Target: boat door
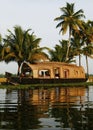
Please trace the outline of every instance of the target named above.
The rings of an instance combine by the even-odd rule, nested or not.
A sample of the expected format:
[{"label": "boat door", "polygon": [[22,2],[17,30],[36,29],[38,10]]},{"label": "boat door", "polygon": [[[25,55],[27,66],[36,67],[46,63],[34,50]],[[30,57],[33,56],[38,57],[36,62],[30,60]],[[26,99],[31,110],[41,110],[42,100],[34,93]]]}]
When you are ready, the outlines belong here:
[{"label": "boat door", "polygon": [[68,71],[67,69],[63,71],[63,76],[64,78],[68,78],[69,76],[69,69]]},{"label": "boat door", "polygon": [[58,67],[56,68],[54,68],[54,74],[55,78],[60,78],[60,68]]}]

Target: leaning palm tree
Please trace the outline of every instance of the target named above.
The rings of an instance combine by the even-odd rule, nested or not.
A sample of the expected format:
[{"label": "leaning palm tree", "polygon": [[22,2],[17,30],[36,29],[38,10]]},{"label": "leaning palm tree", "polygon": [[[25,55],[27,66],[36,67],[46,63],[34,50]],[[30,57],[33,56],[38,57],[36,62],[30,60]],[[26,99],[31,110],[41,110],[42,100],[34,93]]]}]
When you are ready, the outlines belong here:
[{"label": "leaning palm tree", "polygon": [[[14,33],[12,33],[9,29],[8,31],[9,33],[4,40],[4,42],[7,48],[9,48],[10,52],[9,50],[8,52],[5,59],[6,62],[14,61],[18,63],[18,76],[20,72],[19,72],[21,64],[25,61],[29,61],[30,62],[32,61],[32,57],[37,53],[40,53],[41,55],[41,50],[43,49],[40,49],[39,44],[41,40],[41,38],[36,38],[36,35],[35,37],[34,33],[29,34],[30,29],[26,30],[27,31],[21,30],[23,29],[19,26],[15,26],[14,29]],[[43,55],[43,52],[42,53]]]},{"label": "leaning palm tree", "polygon": [[60,30],[61,33],[62,31],[62,34],[65,34],[67,31],[69,27],[69,37],[67,49],[66,57],[66,61],[67,61],[69,52],[69,49],[71,42],[72,29],[76,30],[77,32],[79,29],[79,27],[84,27],[82,26],[82,22],[81,18],[84,17],[85,17],[83,13],[83,10],[80,9],[79,11],[75,12],[74,8],[74,4],[73,3],[71,4],[67,3],[66,6],[67,7],[63,7],[59,10],[61,10],[63,14],[60,16],[54,19],[57,21],[59,21],[59,22],[56,27],[58,28],[58,27],[62,28]]},{"label": "leaning palm tree", "polygon": [[6,48],[9,48],[10,49],[8,53],[6,54],[5,58],[5,62],[7,62],[7,63],[11,61],[14,61],[18,63],[18,75],[19,73],[19,69],[24,57],[23,56],[22,52],[23,53],[24,52],[23,47],[25,43],[26,39],[25,41],[26,37],[26,33],[27,34],[29,30],[25,31],[24,32],[20,26],[15,26],[14,29],[14,33],[13,33],[9,30],[8,29],[9,35],[6,35],[6,39],[5,37],[4,41]]}]

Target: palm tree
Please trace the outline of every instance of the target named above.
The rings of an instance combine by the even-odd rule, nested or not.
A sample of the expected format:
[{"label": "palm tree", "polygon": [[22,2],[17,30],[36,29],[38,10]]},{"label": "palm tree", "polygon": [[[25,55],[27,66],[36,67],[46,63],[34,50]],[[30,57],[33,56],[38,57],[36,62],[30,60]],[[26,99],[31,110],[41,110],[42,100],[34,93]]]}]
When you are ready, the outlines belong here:
[{"label": "palm tree", "polygon": [[[65,53],[67,49],[67,45],[66,42],[68,41],[63,41],[61,42],[60,40],[60,45],[56,44],[54,48],[55,49],[52,49],[49,51],[50,57],[51,60],[54,61],[64,62],[65,60],[65,54],[67,53]],[[64,43],[65,43],[65,44],[64,45]]]},{"label": "palm tree", "polygon": [[24,49],[24,60],[31,63],[31,62],[35,62],[33,61],[37,60],[35,61],[44,60],[48,59],[48,55],[44,52],[42,51],[46,49],[46,50],[49,48],[45,47],[40,47],[39,44],[41,40],[41,38],[37,38],[35,34],[34,36],[34,33],[30,33],[32,34],[27,34],[26,43]]},{"label": "palm tree", "polygon": [[83,37],[87,46],[88,44],[93,43],[93,21],[89,20],[86,22],[83,21],[83,27],[82,31],[83,33]]},{"label": "palm tree", "polygon": [[71,44],[73,51],[73,55],[75,56],[79,56],[79,66],[81,66],[81,61],[82,49],[84,45],[84,41],[82,37],[83,37],[82,34],[82,32],[80,31],[76,32],[73,30],[72,32],[73,38],[71,38]]},{"label": "palm tree", "polygon": [[10,48],[6,47],[6,45],[2,43],[2,36],[0,34],[0,61],[4,61],[6,57],[6,55],[9,51],[9,49]]},{"label": "palm tree", "polygon": [[79,11],[75,12],[74,8],[74,4],[73,3],[71,4],[67,3],[66,6],[67,7],[63,7],[59,10],[61,10],[63,14],[60,16],[54,19],[57,21],[59,21],[59,22],[56,27],[58,28],[58,27],[62,28],[60,30],[61,33],[62,31],[62,34],[65,34],[67,31],[69,27],[69,37],[67,49],[66,57],[66,61],[67,61],[69,52],[69,48],[71,44],[71,40],[72,30],[74,29],[76,31],[80,30],[79,29],[79,27],[84,27],[82,26],[82,22],[81,18],[84,17],[85,17],[83,13],[83,10],[80,9]]},{"label": "palm tree", "polygon": [[30,29],[26,30],[27,31],[21,30],[23,29],[19,26],[15,26],[14,29],[14,33],[13,33],[9,30],[8,29],[9,35],[6,36],[6,39],[4,39],[5,44],[10,51],[7,53],[7,57],[5,59],[6,62],[14,61],[18,63],[18,76],[20,72],[19,72],[21,64],[25,61],[27,61],[31,62],[36,53],[38,54],[42,54],[43,56],[44,52],[40,51],[43,50],[43,49],[39,47],[39,44],[41,40],[41,38],[36,38],[36,35],[35,37],[34,33],[29,34]]},{"label": "palm tree", "polygon": [[[50,59],[53,61],[65,62],[66,54],[67,49],[67,45],[68,41],[66,40],[61,40],[63,41],[59,41],[60,45],[56,44],[54,48],[55,49],[52,49],[49,51],[50,55]],[[67,61],[68,63],[73,62],[73,57],[74,59],[72,49],[70,46],[69,52],[69,56]]]},{"label": "palm tree", "polygon": [[87,45],[87,46],[83,48],[83,55],[85,55],[86,59],[86,63],[87,73],[87,77],[89,75],[89,71],[88,62],[88,57],[91,57],[91,54],[93,54],[93,46],[91,45]]},{"label": "palm tree", "polygon": [[88,22],[83,22],[83,24],[84,28],[82,29],[83,35],[84,44],[83,51],[84,56],[85,55],[86,59],[86,63],[87,73],[87,77],[89,75],[89,71],[88,62],[88,57],[93,58],[92,54],[93,56],[93,21],[86,21]]},{"label": "palm tree", "polygon": [[5,42],[6,47],[10,49],[6,56],[5,60],[7,63],[11,61],[16,61],[18,64],[18,75],[19,73],[19,69],[21,64],[23,60],[23,52],[24,52],[23,48],[25,44],[26,35],[28,31],[27,29],[27,31],[23,31],[21,27],[19,26],[15,26],[14,29],[14,33],[13,33],[9,30],[8,29],[9,35],[6,35],[6,39],[4,39],[4,44]]}]

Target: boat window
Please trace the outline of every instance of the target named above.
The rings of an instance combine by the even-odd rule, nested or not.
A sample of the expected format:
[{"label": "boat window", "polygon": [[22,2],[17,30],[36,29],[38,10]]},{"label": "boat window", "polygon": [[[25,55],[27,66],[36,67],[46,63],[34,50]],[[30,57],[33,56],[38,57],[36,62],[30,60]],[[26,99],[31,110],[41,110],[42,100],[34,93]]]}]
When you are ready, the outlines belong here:
[{"label": "boat window", "polygon": [[74,70],[74,74],[77,76],[78,75],[78,71],[76,70]]},{"label": "boat window", "polygon": [[39,70],[39,77],[50,77],[50,70],[44,69],[46,70]]}]

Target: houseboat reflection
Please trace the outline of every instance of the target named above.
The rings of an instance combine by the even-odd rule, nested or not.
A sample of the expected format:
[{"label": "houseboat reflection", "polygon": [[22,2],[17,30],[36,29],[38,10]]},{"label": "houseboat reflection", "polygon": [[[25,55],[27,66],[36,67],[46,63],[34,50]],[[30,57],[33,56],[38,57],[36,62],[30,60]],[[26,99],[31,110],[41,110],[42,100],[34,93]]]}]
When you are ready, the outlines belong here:
[{"label": "houseboat reflection", "polygon": [[[45,130],[42,128],[54,128],[54,124],[56,124],[55,126],[55,130],[59,130],[56,127],[56,125],[60,124],[61,125],[57,127],[60,129],[61,128],[68,129],[72,128],[77,130],[80,129],[84,130],[90,128],[89,130],[92,130],[93,128],[93,124],[90,123],[93,122],[93,119],[91,118],[93,115],[93,110],[91,105],[89,92],[91,91],[85,87],[64,87],[66,88],[61,87],[47,88],[49,87],[45,88],[28,89],[14,90],[6,90],[4,94],[5,96],[4,100],[2,101],[0,100],[2,107],[0,107],[0,129],[4,130],[5,129],[14,129],[23,130],[36,129],[36,130],[40,129]],[[43,122],[46,120],[49,122]],[[50,125],[48,127],[47,123]],[[17,123],[17,127],[16,125]]]},{"label": "houseboat reflection", "polygon": [[[61,87],[55,87],[53,88],[39,88],[35,89],[23,90],[18,90],[18,99],[17,99],[19,103],[20,101],[20,104],[23,100],[27,101],[27,99],[29,103],[34,105],[38,105],[43,103],[45,104],[49,103],[53,104],[57,102],[64,103],[64,102],[66,103],[70,102],[68,103],[74,103],[72,104],[79,102],[83,102],[83,100],[86,100],[82,97],[85,96],[86,90],[86,88],[84,87],[63,87],[65,88]],[[7,98],[11,97],[9,98],[13,99],[12,95],[13,96],[11,93],[13,92],[11,90],[7,90],[7,95],[6,93]],[[10,95],[12,96],[9,96]]]}]

